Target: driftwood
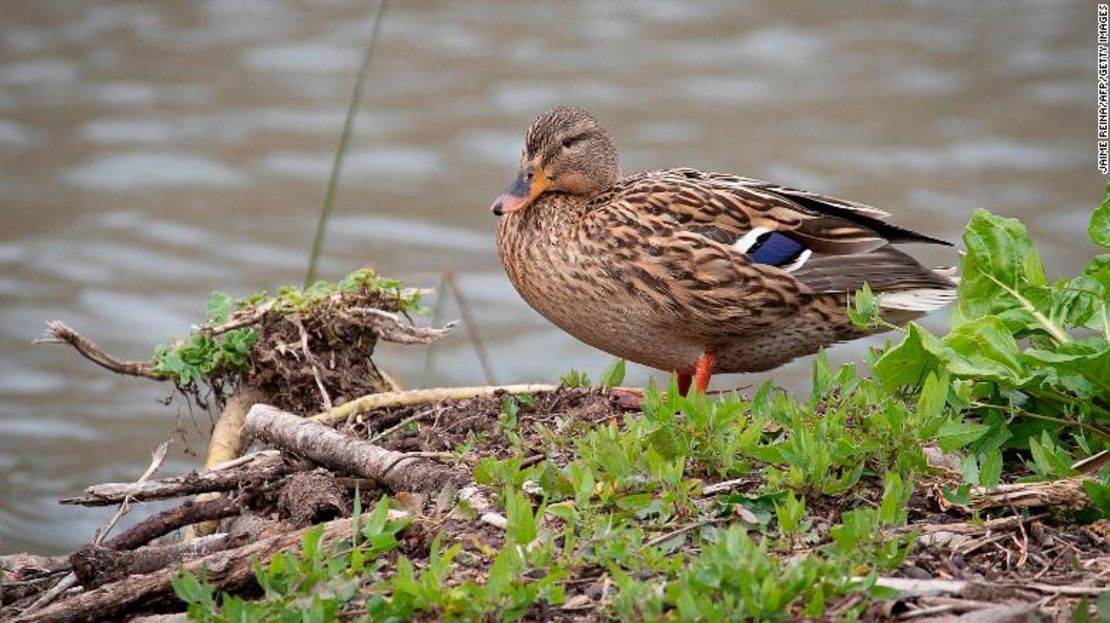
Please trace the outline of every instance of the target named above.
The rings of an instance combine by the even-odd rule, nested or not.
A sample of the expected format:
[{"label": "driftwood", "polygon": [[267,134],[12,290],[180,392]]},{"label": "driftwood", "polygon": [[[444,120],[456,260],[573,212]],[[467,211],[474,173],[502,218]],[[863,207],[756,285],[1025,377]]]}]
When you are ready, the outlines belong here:
[{"label": "driftwood", "polygon": [[[203,567],[206,571],[206,580],[221,591],[235,590],[254,582],[253,563],[257,560],[264,564],[274,555],[300,547],[305,534],[311,527],[252,542],[239,548],[214,553],[186,562],[180,567],[164,568],[145,575],[135,575],[71,596],[29,615],[16,618],[20,622],[86,621],[91,620],[118,619],[125,613],[157,608],[176,603],[170,583],[172,577],[182,568],[195,574]],[[340,519],[323,524],[322,545],[327,546],[336,541],[351,538],[352,519]],[[391,518],[405,517],[406,513],[392,512]]]},{"label": "driftwood", "polygon": [[1081,476],[1072,478],[1042,482],[1005,484],[992,488],[976,488],[971,491],[972,501],[971,508],[978,510],[1000,507],[1022,508],[1039,507],[1047,507],[1081,509],[1090,504],[1082,483],[1090,476]]},{"label": "driftwood", "polygon": [[189,500],[180,506],[166,510],[151,516],[119,535],[103,543],[103,547],[114,550],[128,550],[133,549],[180,528],[200,522],[215,520],[239,514],[245,505],[241,499],[232,500],[221,497],[211,500],[194,502]]},{"label": "driftwood", "polygon": [[437,493],[448,485],[460,486],[469,480],[468,476],[452,468],[424,458],[386,449],[374,444],[347,436],[331,428],[268,405],[256,404],[249,411],[243,433],[247,437],[257,438],[317,464],[343,473],[370,479],[394,491]]},{"label": "driftwood", "polygon": [[224,469],[207,471],[140,483],[106,483],[91,486],[85,489],[86,496],[62,499],[59,503],[92,506],[103,506],[119,503],[128,497],[138,500],[148,500],[165,499],[206,492],[235,490],[245,482],[277,478],[294,471],[280,456],[266,455],[256,460]]},{"label": "driftwood", "polygon": [[241,537],[235,540],[227,534],[218,534],[169,545],[142,547],[134,551],[120,551],[104,546],[88,545],[79,549],[70,556],[70,563],[79,583],[86,588],[93,588],[134,575],[146,574],[165,568],[175,568],[181,563],[244,544],[248,539]]}]

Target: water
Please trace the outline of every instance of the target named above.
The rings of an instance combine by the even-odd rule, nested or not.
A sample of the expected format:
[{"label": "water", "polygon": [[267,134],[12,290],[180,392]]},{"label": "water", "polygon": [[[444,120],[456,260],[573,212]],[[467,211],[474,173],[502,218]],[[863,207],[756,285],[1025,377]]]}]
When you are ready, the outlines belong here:
[{"label": "water", "polygon": [[[972,210],[983,207],[1027,220],[1054,275],[1074,273],[1094,251],[1082,232],[1104,182],[1095,171],[1094,6],[1083,2],[826,3],[789,7],[773,2],[630,1],[599,3],[398,2],[390,9],[359,117],[321,270],[332,279],[364,264],[430,288],[451,268],[472,304],[499,382],[553,381],[573,366],[597,374],[610,359],[553,329],[519,300],[497,265],[488,205],[510,179],[524,129],[540,110],[557,103],[577,103],[593,111],[616,135],[626,170],[684,165],[745,174],[853,198],[891,210],[902,224],[955,240]],[[46,320],[61,318],[123,358],[146,358],[154,344],[200,320],[206,294],[216,287],[239,295],[300,280],[354,74],[371,27],[373,4],[347,0],[102,2],[6,2],[0,34],[0,551],[64,552],[89,539],[111,512],[59,507],[54,501],[95,482],[134,479],[160,440],[177,439],[163,475],[198,466],[211,420],[178,400],[164,407],[169,387],[104,373],[59,346],[30,346]],[[407,387],[485,382],[465,331],[459,330],[439,347],[429,378],[421,348],[384,346],[378,361]],[[806,392],[808,359],[771,374],[783,386]],[[950,250],[925,248],[914,251],[935,264],[955,261]],[[835,348],[837,361],[859,360],[866,343]],[[716,380],[719,387],[754,383],[760,376]],[[632,366],[629,382],[644,382],[649,372]]]}]

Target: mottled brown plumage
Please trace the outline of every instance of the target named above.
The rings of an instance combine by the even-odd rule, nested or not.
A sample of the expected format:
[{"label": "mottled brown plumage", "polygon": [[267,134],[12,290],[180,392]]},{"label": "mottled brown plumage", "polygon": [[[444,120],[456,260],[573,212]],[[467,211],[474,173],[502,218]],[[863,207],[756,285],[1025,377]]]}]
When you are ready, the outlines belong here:
[{"label": "mottled brown plumage", "polygon": [[864,335],[846,316],[847,295],[867,283],[879,294],[891,320],[900,322],[940,306],[953,298],[954,280],[923,265],[890,245],[896,242],[945,243],[884,222],[885,213],[860,204],[741,177],[683,169],[641,172],[620,179],[617,152],[609,135],[585,110],[560,106],[541,115],[527,132],[519,176],[492,208],[499,216],[496,245],[509,278],[522,297],[537,311],[576,338],[605,351],[648,366],[685,375],[693,374],[703,353],[715,354],[717,372],[747,372],[771,369],[826,345]]}]

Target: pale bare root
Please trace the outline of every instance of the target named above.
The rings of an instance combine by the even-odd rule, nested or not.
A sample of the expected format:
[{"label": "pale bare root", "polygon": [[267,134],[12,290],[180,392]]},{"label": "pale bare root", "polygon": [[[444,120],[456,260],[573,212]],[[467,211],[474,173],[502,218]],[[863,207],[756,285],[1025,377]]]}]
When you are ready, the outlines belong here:
[{"label": "pale bare root", "polygon": [[307,418],[316,423],[332,426],[348,421],[358,415],[381,409],[395,408],[413,406],[451,400],[461,400],[488,397],[500,394],[527,394],[556,391],[559,386],[547,384],[519,384],[513,385],[424,389],[371,394],[352,400],[325,412]]}]

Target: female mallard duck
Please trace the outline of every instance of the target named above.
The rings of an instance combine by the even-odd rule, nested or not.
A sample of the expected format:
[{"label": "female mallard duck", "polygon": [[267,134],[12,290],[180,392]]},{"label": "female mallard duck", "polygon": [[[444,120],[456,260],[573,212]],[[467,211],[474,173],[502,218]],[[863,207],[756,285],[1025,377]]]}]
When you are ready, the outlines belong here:
[{"label": "female mallard duck", "polygon": [[498,216],[497,245],[501,261],[516,290],[539,313],[581,341],[620,357],[679,375],[679,386],[685,394],[693,375],[696,389],[704,393],[712,373],[749,372],[771,369],[829,344],[857,338],[869,333],[853,325],[847,314],[847,297],[867,283],[877,294],[888,321],[902,323],[954,300],[956,283],[942,271],[929,269],[891,245],[908,242],[950,244],[882,221],[889,214],[861,204],[752,179],[684,168],[644,172],[620,178],[617,152],[609,134],[585,110],[563,105],[541,114],[527,131],[518,176],[490,209]]}]

